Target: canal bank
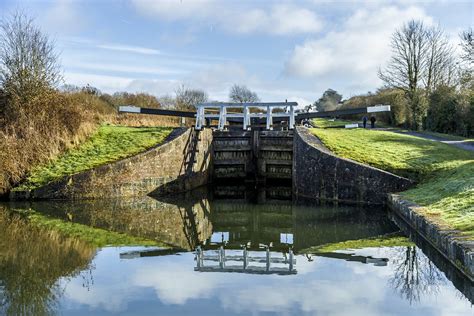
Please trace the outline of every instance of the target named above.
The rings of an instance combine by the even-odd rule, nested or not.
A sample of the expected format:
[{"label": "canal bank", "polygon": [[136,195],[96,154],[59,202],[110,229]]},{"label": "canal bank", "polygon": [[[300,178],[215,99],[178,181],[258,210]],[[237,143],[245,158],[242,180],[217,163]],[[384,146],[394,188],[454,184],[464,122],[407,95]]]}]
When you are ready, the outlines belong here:
[{"label": "canal bank", "polygon": [[340,156],[406,176],[417,181],[417,185],[406,191],[397,194],[389,193],[387,201],[391,210],[416,231],[454,266],[472,281],[474,277],[474,220],[472,216],[474,209],[474,156],[471,152],[416,137],[404,135],[396,135],[389,132],[364,130],[324,129],[313,129],[312,131],[331,151]]},{"label": "canal bank", "polygon": [[[414,186],[414,181],[390,172],[372,166],[339,156],[327,148],[324,143],[309,130],[298,126],[294,131],[264,131],[260,132],[234,131],[225,132],[208,129],[197,131],[193,129],[175,129],[164,143],[135,156],[64,178],[32,191],[13,191],[10,199],[63,199],[70,200],[93,199],[108,197],[142,197],[146,195],[158,196],[165,194],[187,191],[217,180],[231,181],[236,179],[259,182],[263,185],[276,180],[292,179],[292,195],[295,200],[314,199],[339,203],[376,204],[386,204],[388,193],[399,192]],[[411,207],[408,212],[404,207],[409,203],[390,195],[389,205],[425,237],[447,258],[471,279],[474,272],[471,239],[460,230],[433,225],[423,216],[418,216],[419,208]],[[351,148],[356,151],[358,144],[354,144]]]},{"label": "canal bank", "polygon": [[447,226],[433,221],[422,215],[420,206],[412,202],[405,200],[398,194],[388,194],[388,205],[390,209],[399,216],[413,229],[429,243],[433,247],[447,259],[465,275],[472,282],[474,282],[474,241],[464,235],[461,231],[452,229]]}]

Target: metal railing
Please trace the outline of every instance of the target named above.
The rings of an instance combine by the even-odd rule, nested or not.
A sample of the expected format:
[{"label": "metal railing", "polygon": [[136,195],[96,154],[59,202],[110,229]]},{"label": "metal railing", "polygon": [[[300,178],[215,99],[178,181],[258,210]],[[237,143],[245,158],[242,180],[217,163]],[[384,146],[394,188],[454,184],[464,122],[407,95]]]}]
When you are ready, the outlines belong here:
[{"label": "metal railing", "polygon": [[[206,120],[217,119],[218,121],[218,130],[224,130],[229,119],[234,119],[241,120],[243,130],[248,130],[250,127],[252,118],[266,119],[266,130],[273,130],[273,118],[287,118],[289,129],[293,129],[295,124],[295,107],[298,105],[297,102],[282,102],[260,103],[230,103],[218,102],[216,103],[203,103],[196,105],[197,110],[196,117],[196,129],[199,130],[203,128],[206,124]],[[242,113],[228,113],[228,108],[238,109],[242,109]],[[253,113],[250,109],[264,109],[265,113]],[[286,112],[274,112],[274,108],[284,108]],[[219,113],[209,113],[209,110],[214,110],[219,109]]]},{"label": "metal railing", "polygon": [[[206,253],[199,245],[196,250],[196,264],[195,271],[204,272],[231,272],[238,273],[261,274],[277,274],[281,275],[296,274],[297,272],[294,268],[296,261],[292,249],[289,248],[287,258],[286,254],[282,257],[272,257],[270,251],[269,246],[263,245],[261,247],[265,248],[264,256],[260,256],[250,255],[248,249],[244,246],[242,251],[242,255],[228,255],[222,245],[217,251],[213,251],[213,255],[205,254]],[[241,262],[241,265],[229,265],[228,262]],[[205,264],[205,261],[209,262],[217,262],[219,265],[213,265]],[[250,265],[250,263],[259,263],[265,265]],[[287,265],[287,267],[282,267],[281,265]],[[278,264],[281,266],[273,266]]]}]

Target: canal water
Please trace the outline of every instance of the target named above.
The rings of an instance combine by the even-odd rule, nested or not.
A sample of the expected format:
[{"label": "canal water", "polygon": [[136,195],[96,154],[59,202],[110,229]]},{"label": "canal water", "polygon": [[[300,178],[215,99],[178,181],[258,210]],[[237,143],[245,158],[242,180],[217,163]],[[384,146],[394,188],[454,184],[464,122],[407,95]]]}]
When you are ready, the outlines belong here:
[{"label": "canal water", "polygon": [[[201,190],[177,197],[68,202],[41,202],[1,205],[0,222],[0,315],[275,315],[474,315],[474,285],[463,276],[398,219],[381,207],[368,208],[339,205],[295,204],[288,200],[288,190],[279,187],[263,190],[223,186],[208,192]],[[31,209],[51,217],[156,240],[173,248],[133,246],[96,248],[78,239],[65,238],[54,232],[28,231],[21,223],[5,221],[13,209],[18,210]]]}]

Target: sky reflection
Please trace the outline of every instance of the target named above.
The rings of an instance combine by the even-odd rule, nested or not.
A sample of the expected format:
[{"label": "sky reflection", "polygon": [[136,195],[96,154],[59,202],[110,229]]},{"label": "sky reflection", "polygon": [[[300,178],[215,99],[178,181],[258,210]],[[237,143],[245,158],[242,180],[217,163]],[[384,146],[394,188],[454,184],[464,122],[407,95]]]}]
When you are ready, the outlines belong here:
[{"label": "sky reflection", "polygon": [[[255,275],[228,273],[202,273],[194,271],[194,255],[190,253],[158,257],[150,257],[127,260],[119,259],[119,253],[135,248],[106,248],[99,252],[94,260],[94,269],[92,273],[94,284],[89,289],[82,286],[83,280],[79,278],[65,281],[65,293],[62,306],[65,314],[80,314],[88,311],[94,314],[142,314],[184,315],[189,313],[210,315],[259,314],[273,314],[290,315],[294,314],[329,315],[415,315],[471,315],[473,310],[471,305],[440,272],[441,278],[435,283],[423,288],[418,300],[409,300],[391,286],[393,279],[406,251],[406,247],[361,249],[355,252],[359,255],[390,258],[388,265],[383,267],[329,258],[317,257],[311,263],[303,256],[297,256],[297,275]],[[429,262],[419,250],[419,269]]]}]

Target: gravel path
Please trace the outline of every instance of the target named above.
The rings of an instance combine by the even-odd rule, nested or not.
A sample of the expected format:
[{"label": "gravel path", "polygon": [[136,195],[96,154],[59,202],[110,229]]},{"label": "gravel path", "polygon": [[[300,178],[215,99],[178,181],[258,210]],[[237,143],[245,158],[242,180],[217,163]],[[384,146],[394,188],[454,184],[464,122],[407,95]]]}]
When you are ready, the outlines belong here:
[{"label": "gravel path", "polygon": [[435,141],[441,142],[449,145],[456,146],[456,147],[474,152],[474,139],[458,140],[451,140],[444,138],[436,136],[428,135],[421,133],[413,131],[404,131],[390,130],[393,132],[397,133],[410,135],[430,140]]}]

